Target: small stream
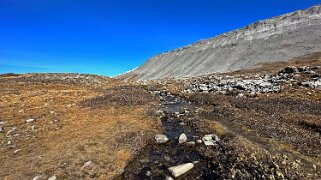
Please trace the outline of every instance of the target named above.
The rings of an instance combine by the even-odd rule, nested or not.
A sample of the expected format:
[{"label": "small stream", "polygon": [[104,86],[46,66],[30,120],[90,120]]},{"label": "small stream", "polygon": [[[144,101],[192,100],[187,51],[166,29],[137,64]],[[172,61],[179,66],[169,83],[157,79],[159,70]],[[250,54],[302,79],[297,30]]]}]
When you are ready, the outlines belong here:
[{"label": "small stream", "polygon": [[201,139],[203,135],[194,128],[191,122],[196,122],[195,116],[198,109],[195,104],[186,101],[178,97],[168,94],[165,92],[160,93],[155,93],[161,98],[161,108],[165,115],[161,120],[163,128],[163,132],[169,139],[168,143],[162,144],[153,143],[147,145],[137,157],[129,163],[121,177],[123,179],[164,179],[171,176],[170,172],[168,170],[169,167],[187,163],[196,163],[194,168],[187,173],[179,177],[179,179],[210,179],[206,178],[210,173],[207,160],[203,159],[199,152],[200,147],[205,146],[201,144],[190,145],[186,144],[179,144],[178,141],[180,134],[184,133],[188,136],[188,141],[194,141]]}]

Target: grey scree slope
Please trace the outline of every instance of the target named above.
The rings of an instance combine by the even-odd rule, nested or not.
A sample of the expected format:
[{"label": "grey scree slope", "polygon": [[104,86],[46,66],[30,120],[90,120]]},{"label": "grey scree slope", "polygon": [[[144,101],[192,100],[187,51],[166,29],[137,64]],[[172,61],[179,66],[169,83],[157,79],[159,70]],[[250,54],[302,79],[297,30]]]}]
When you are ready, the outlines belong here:
[{"label": "grey scree slope", "polygon": [[149,59],[142,65],[133,71],[117,76],[116,78],[126,79],[133,78],[137,80],[147,80],[167,78],[177,78],[188,77],[220,72],[228,72],[251,67],[259,63],[275,61],[286,61],[292,58],[312,53],[321,51],[321,4],[312,7],[305,10],[301,10],[272,18],[254,23],[242,28],[204,40],[199,41],[193,44],[164,53],[155,56]]}]

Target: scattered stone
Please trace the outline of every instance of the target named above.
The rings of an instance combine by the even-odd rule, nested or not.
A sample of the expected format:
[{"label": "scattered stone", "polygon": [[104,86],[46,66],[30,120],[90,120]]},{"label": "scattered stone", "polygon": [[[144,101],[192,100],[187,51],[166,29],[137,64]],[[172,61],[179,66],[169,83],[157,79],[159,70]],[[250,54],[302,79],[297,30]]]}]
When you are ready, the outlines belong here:
[{"label": "scattered stone", "polygon": [[16,127],[12,127],[6,134],[7,137],[10,137],[11,136],[11,132],[12,134],[16,129]]},{"label": "scattered stone", "polygon": [[301,67],[299,67],[297,68],[299,72],[303,72],[307,71],[308,68],[305,66]]},{"label": "scattered stone", "polygon": [[196,141],[197,144],[201,144],[203,141],[199,139],[197,140]]},{"label": "scattered stone", "polygon": [[179,137],[179,144],[181,144],[187,142],[187,137],[185,133],[182,133]]},{"label": "scattered stone", "polygon": [[187,125],[183,122],[178,123],[182,126]]},{"label": "scattered stone", "polygon": [[49,176],[48,180],[56,180],[57,178],[55,175],[50,177]]},{"label": "scattered stone", "polygon": [[21,151],[22,151],[22,149],[18,149],[14,151],[14,154],[16,154]]},{"label": "scattered stone", "polygon": [[165,143],[169,140],[166,135],[160,134],[156,134],[155,137],[156,142],[160,144]]},{"label": "scattered stone", "polygon": [[245,94],[242,93],[238,94],[238,97],[244,97],[244,95]]},{"label": "scattered stone", "polygon": [[0,126],[0,133],[4,132],[3,127]]},{"label": "scattered stone", "polygon": [[155,112],[159,117],[164,117],[165,115],[163,111],[161,110],[159,110]]},{"label": "scattered stone", "polygon": [[0,126],[5,125],[6,122],[4,121],[0,121]]},{"label": "scattered stone", "polygon": [[188,146],[195,146],[196,143],[194,141],[191,141],[186,143]]},{"label": "scattered stone", "polygon": [[166,175],[165,180],[174,180],[172,177],[168,176],[167,177]]},{"label": "scattered stone", "polygon": [[87,161],[87,163],[86,161],[82,167],[83,168],[90,167],[88,166],[93,166],[93,165],[92,161]]},{"label": "scattered stone", "polygon": [[34,119],[29,119],[25,121],[28,123],[30,123],[36,120]]},{"label": "scattered stone", "polygon": [[210,135],[205,135],[202,139],[205,145],[208,146],[212,146],[216,145],[216,142],[219,141],[218,135],[217,137],[215,134],[208,134]]},{"label": "scattered stone", "polygon": [[285,68],[284,71],[286,73],[296,73],[300,71],[294,66],[289,66]]},{"label": "scattered stone", "polygon": [[42,176],[38,175],[34,177],[33,180],[40,180]]},{"label": "scattered stone", "polygon": [[187,164],[183,164],[175,166],[169,168],[169,170],[174,177],[178,177],[182,175],[183,174],[184,174],[190,170],[194,167],[194,164],[192,163],[185,163]]},{"label": "scattered stone", "polygon": [[166,156],[165,155],[165,160],[168,161],[172,160],[171,159],[170,157]]},{"label": "scattered stone", "polygon": [[204,145],[208,146],[212,146],[216,145],[214,141],[212,140],[210,141],[204,141]]},{"label": "scattered stone", "polygon": [[146,173],[146,177],[147,175],[148,177],[151,176],[151,172],[149,171],[147,171]]}]

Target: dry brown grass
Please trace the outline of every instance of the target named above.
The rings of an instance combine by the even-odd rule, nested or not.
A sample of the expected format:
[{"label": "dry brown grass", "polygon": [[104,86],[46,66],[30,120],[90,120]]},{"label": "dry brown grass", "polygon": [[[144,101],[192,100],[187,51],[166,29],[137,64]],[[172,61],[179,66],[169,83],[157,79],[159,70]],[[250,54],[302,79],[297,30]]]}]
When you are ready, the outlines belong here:
[{"label": "dry brown grass", "polygon": [[[52,83],[34,82],[12,80],[0,82],[0,121],[5,121],[4,132],[0,134],[0,160],[2,164],[0,171],[0,179],[31,179],[38,175],[43,179],[55,175],[60,179],[71,179],[90,178],[107,179],[122,171],[126,163],[144,144],[160,127],[160,121],[145,112],[153,111],[158,99],[152,98],[140,103],[141,96],[149,96],[149,93],[137,87],[140,91],[133,91],[128,95],[131,99],[130,103],[112,104],[106,99],[99,101],[99,107],[89,103],[84,107],[83,102],[87,102],[110,93],[110,89],[122,83],[111,81],[101,85],[81,84],[62,84],[58,82]],[[129,98],[121,91],[113,91],[108,98],[121,97]],[[82,167],[86,161],[92,161],[92,167]],[[26,119],[35,118],[34,122],[26,123]],[[7,133],[15,126],[15,131]]]}]

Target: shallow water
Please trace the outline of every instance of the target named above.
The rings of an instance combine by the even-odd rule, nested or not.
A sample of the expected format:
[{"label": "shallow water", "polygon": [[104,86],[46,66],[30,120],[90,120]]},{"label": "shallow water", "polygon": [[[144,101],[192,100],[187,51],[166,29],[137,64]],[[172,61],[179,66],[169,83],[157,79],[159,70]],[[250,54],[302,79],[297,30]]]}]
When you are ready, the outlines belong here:
[{"label": "shallow water", "polygon": [[[178,139],[181,133],[185,133],[188,137],[188,141],[196,141],[197,139],[201,139],[201,134],[191,127],[185,122],[187,115],[191,121],[196,109],[195,104],[183,100],[177,97],[163,93],[157,94],[161,100],[161,109],[164,111],[165,115],[161,120],[163,128],[163,132],[170,140],[164,144],[158,144],[154,143],[147,145],[143,151],[132,161],[128,165],[122,175],[122,179],[163,179],[167,176],[170,176],[169,167],[192,162],[198,161],[194,168],[189,172],[183,175],[179,178],[188,178],[186,177],[200,178],[203,172],[206,167],[207,163],[199,153],[198,149],[200,145],[190,146],[186,144],[179,144]],[[190,113],[183,113],[186,109]],[[178,116],[177,112],[182,113]],[[186,116],[183,119],[182,116]]]}]

